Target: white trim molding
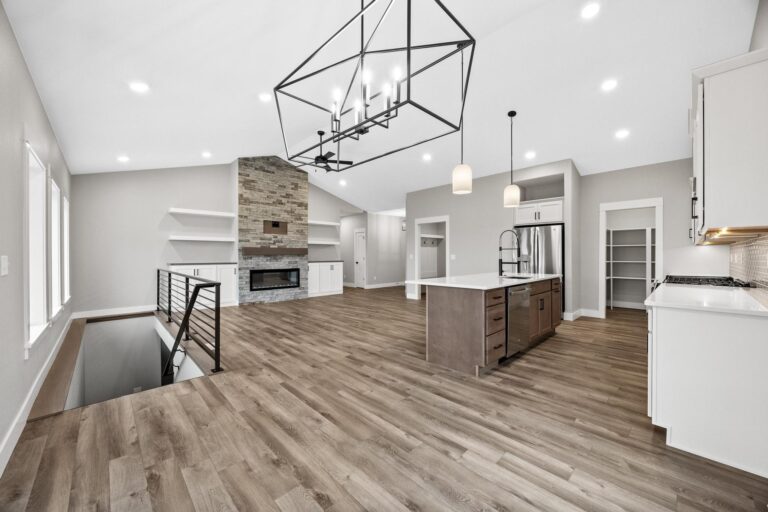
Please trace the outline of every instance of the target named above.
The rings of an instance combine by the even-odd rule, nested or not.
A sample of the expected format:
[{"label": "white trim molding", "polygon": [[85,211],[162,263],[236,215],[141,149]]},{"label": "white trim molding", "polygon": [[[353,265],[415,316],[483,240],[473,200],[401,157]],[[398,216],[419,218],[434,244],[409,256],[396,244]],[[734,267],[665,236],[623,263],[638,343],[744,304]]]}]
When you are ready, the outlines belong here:
[{"label": "white trim molding", "polygon": [[74,319],[110,316],[126,315],[138,313],[157,311],[157,305],[146,305],[144,306],[136,306],[116,308],[98,310],[82,311],[72,313],[71,318]]},{"label": "white trim molding", "polygon": [[374,289],[391,287],[404,286],[404,281],[400,282],[378,283],[377,284],[367,285],[363,288],[366,289]]},{"label": "white trim molding", "polygon": [[66,322],[43,365],[39,371],[19,410],[15,416],[13,422],[0,443],[0,475],[4,472],[23,430],[35,400],[53,362],[59,351],[60,347],[68,332],[74,315],[71,315]]}]

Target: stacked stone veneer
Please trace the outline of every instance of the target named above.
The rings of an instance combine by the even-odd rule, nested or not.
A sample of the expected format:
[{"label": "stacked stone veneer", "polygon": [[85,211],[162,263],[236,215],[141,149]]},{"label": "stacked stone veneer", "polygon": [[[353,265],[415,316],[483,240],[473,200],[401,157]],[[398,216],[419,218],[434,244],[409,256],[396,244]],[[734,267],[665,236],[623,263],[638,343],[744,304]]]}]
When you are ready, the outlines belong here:
[{"label": "stacked stone veneer", "polygon": [[760,288],[768,288],[768,234],[750,241],[731,245],[730,266],[730,272],[732,277],[753,283]]},{"label": "stacked stone veneer", "polygon": [[[238,162],[238,195],[239,209],[238,213],[239,235],[238,255],[239,259],[239,298],[241,303],[285,301],[307,297],[308,256],[304,255],[243,256],[243,248],[250,247],[308,248],[308,175],[276,156],[262,157],[240,158]],[[300,268],[301,287],[297,288],[256,291],[250,291],[250,269],[275,269],[279,268]],[[287,235],[265,234],[263,228],[264,220],[288,222]]]}]

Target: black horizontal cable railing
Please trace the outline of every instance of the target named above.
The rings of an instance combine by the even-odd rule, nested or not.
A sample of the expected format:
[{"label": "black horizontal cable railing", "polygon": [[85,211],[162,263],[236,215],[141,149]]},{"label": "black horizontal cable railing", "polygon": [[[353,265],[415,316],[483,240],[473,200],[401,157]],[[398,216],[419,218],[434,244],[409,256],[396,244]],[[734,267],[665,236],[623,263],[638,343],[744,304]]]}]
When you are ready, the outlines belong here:
[{"label": "black horizontal cable railing", "polygon": [[175,322],[179,327],[168,359],[163,368],[163,378],[172,377],[174,373],[174,357],[177,352],[187,354],[181,340],[187,341],[192,340],[214,360],[213,372],[222,371],[220,360],[220,283],[202,278],[162,269],[157,269],[157,310],[167,317],[167,322]]}]

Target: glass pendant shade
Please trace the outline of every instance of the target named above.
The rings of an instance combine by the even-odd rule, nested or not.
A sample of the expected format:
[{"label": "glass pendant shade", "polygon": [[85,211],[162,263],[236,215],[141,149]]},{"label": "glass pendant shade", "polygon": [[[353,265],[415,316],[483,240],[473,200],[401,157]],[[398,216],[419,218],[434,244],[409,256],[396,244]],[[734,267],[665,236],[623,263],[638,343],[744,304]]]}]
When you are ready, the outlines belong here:
[{"label": "glass pendant shade", "polygon": [[520,188],[515,184],[510,184],[505,187],[504,192],[504,207],[509,208],[518,207],[520,204],[520,196],[521,198]]},{"label": "glass pendant shade", "polygon": [[468,194],[472,192],[472,170],[470,166],[466,164],[459,164],[453,169],[452,176],[452,188],[453,194]]}]

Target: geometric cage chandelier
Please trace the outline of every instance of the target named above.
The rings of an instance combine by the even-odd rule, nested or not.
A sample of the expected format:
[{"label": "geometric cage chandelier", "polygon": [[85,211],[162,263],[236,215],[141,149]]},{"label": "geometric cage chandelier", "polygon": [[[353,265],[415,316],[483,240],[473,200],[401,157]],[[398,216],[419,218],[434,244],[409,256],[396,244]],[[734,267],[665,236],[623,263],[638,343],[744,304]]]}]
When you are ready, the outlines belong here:
[{"label": "geometric cage chandelier", "polygon": [[296,166],[340,172],[458,131],[461,127],[476,41],[440,0],[361,0],[360,10],[276,86],[274,93],[287,159]]}]

